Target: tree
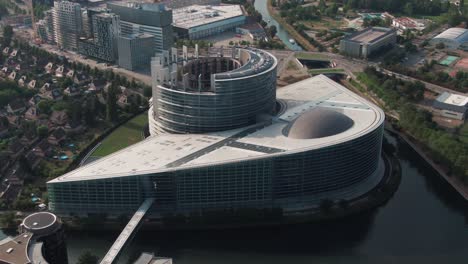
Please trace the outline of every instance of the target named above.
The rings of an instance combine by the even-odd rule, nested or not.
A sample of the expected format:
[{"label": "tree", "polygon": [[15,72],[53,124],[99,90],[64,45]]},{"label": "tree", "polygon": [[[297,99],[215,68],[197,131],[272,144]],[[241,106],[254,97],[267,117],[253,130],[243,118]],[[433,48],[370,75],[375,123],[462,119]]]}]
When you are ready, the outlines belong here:
[{"label": "tree", "polygon": [[51,110],[53,103],[52,101],[48,100],[41,100],[38,104],[38,108],[40,112],[40,113],[45,114],[49,114]]},{"label": "tree", "polygon": [[109,88],[107,92],[106,103],[106,119],[111,122],[116,122],[118,118],[117,107],[117,94],[118,90],[116,82],[113,82]]},{"label": "tree", "polygon": [[13,212],[6,212],[0,216],[0,224],[5,228],[15,227],[16,223],[15,222],[15,213]]},{"label": "tree", "polygon": [[78,260],[77,264],[97,264],[99,260],[99,258],[95,255],[88,251],[87,251],[80,255],[80,256]]},{"label": "tree", "polygon": [[274,38],[275,37],[277,33],[277,29],[275,25],[273,25],[268,28],[268,33],[271,38]]},{"label": "tree", "polygon": [[149,86],[145,86],[143,89],[143,95],[148,98],[152,97],[152,88]]},{"label": "tree", "polygon": [[46,126],[42,125],[37,128],[37,135],[41,138],[43,138],[47,137],[48,133],[48,128]]},{"label": "tree", "polygon": [[9,46],[13,37],[13,30],[12,26],[8,25],[5,25],[3,29],[3,43],[5,46]]},{"label": "tree", "polygon": [[412,3],[406,3],[404,7],[404,12],[405,14],[410,16],[413,15],[414,9]]},{"label": "tree", "polygon": [[96,105],[98,104],[96,97],[97,96],[92,95],[85,100],[83,107],[83,114],[85,123],[89,126],[94,126],[96,118],[97,113],[97,109]]}]

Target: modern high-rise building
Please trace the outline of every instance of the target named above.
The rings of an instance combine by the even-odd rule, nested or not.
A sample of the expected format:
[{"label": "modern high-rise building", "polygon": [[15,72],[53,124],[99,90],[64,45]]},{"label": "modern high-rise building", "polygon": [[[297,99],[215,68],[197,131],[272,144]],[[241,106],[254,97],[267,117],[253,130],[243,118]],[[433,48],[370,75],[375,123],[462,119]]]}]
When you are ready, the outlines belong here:
[{"label": "modern high-rise building", "polygon": [[36,24],[35,28],[36,30],[36,34],[39,39],[41,39],[41,41],[46,42],[48,41],[47,32],[47,25],[45,20],[39,20]]},{"label": "modern high-rise building", "polygon": [[56,215],[48,212],[38,212],[30,215],[25,218],[19,228],[20,234],[14,238],[6,238],[0,242],[0,263],[37,263],[60,264],[67,264],[68,262],[66,243],[63,225]]},{"label": "modern high-rise building", "polygon": [[52,9],[44,12],[44,17],[46,32],[47,38],[47,42],[52,44],[55,43],[55,36],[54,17],[54,13]]},{"label": "modern high-rise building", "polygon": [[116,61],[117,55],[117,46],[116,42],[120,33],[119,22],[119,17],[112,13],[101,12],[92,15],[92,28],[91,33],[93,37],[88,39],[84,38],[80,39],[78,45],[78,52],[87,56],[110,62]]},{"label": "modern high-rise building", "polygon": [[[189,54],[184,50],[182,60],[186,60],[186,71],[170,71],[160,68],[156,83],[169,76],[166,86],[157,86],[152,100],[153,108],[164,102],[154,117],[154,109],[149,110],[150,120],[164,120],[165,131],[167,127],[189,132],[197,126],[188,119],[195,119],[206,132],[186,134],[162,133],[65,174],[47,183],[50,209],[60,215],[86,215],[98,213],[114,216],[133,213],[148,198],[155,199],[148,213],[150,218],[159,219],[173,215],[192,215],[240,210],[279,210],[283,217],[305,215],[316,210],[324,200],[352,200],[367,194],[381,182],[386,168],[381,156],[384,120],[385,116],[382,110],[327,77],[321,75],[298,82],[273,92],[271,77],[276,68],[277,60],[269,53],[254,49],[233,51],[233,56],[226,58],[218,56],[201,57]],[[248,112],[246,119],[257,115],[254,122],[246,122],[242,127],[237,116]],[[230,115],[236,127],[228,127]],[[175,61],[177,56],[173,51],[171,61]],[[177,82],[185,82],[185,86],[176,86]],[[251,103],[257,99],[258,109]],[[212,123],[215,128],[205,125]]]},{"label": "modern high-rise building", "polygon": [[150,68],[150,64],[152,56],[154,56],[154,36],[147,34],[134,34],[130,35],[119,36],[118,41],[118,63],[120,67],[133,71],[136,70],[146,70]]},{"label": "modern high-rise building", "polygon": [[107,7],[115,14],[119,15],[120,19],[121,35],[148,34],[154,36],[154,52],[158,53],[162,53],[163,50],[169,50],[173,44],[172,12],[173,11],[167,9],[161,4],[141,3],[107,3]]},{"label": "modern high-rise building", "polygon": [[82,32],[82,19],[81,8],[79,4],[77,3],[66,1],[55,1],[53,11],[53,18],[55,37],[55,41],[59,47],[68,50],[78,50],[78,40]]}]

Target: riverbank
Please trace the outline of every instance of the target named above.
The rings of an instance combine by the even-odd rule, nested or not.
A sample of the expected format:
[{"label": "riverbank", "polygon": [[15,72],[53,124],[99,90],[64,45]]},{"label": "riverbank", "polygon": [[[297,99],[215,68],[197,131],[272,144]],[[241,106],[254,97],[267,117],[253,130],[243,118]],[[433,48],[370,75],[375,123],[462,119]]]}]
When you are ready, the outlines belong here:
[{"label": "riverbank", "polygon": [[392,129],[391,132],[395,134],[404,141],[429,165],[458,192],[464,199],[468,201],[468,186],[464,184],[454,176],[449,176],[445,169],[440,165],[435,163],[431,157],[422,149],[421,143],[417,143],[417,140],[406,134]]},{"label": "riverbank", "polygon": [[267,8],[270,15],[287,31],[290,36],[294,38],[297,43],[303,48],[308,51],[314,51],[316,50],[314,46],[301,35],[289,24],[277,13],[272,5],[272,0],[267,0]]}]

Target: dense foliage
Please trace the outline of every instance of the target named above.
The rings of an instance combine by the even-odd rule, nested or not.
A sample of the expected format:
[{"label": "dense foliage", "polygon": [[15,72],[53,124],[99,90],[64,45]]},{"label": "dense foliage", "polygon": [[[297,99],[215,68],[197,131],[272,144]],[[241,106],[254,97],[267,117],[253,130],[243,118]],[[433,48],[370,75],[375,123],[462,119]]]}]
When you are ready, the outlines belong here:
[{"label": "dense foliage", "polygon": [[366,68],[365,73],[360,76],[361,81],[367,84],[368,88],[384,100],[387,107],[398,112],[400,117],[399,122],[400,127],[418,140],[427,148],[433,160],[442,164],[449,169],[449,175],[455,175],[466,184],[468,184],[468,146],[459,140],[459,138],[445,131],[438,128],[432,121],[430,113],[416,108],[411,102],[413,100],[419,100],[421,97],[421,92],[424,86],[417,83],[410,84],[406,82],[399,81],[392,77],[387,76],[378,72],[373,68]]},{"label": "dense foliage", "polygon": [[449,1],[435,0],[344,0],[345,9],[366,9],[380,11],[385,11],[395,13],[403,13],[409,15],[417,14],[424,15],[439,15],[444,12],[447,12],[450,4]]},{"label": "dense foliage", "polygon": [[8,103],[16,99],[17,98],[21,98],[28,99],[33,95],[33,91],[23,88],[19,87],[15,82],[11,81],[4,80],[0,80],[0,108],[1,108],[5,107]]}]

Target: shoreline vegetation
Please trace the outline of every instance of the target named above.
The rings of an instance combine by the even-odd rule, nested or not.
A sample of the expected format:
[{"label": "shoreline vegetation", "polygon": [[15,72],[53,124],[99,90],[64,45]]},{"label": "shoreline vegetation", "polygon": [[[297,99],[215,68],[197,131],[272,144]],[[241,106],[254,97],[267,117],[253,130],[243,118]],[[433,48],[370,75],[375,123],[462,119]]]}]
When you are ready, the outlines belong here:
[{"label": "shoreline vegetation", "polygon": [[[456,137],[449,134],[437,128],[430,120],[431,118],[430,113],[425,113],[415,108],[411,102],[419,100],[421,96],[421,85],[414,82],[412,90],[413,94],[406,92],[406,96],[399,97],[396,91],[400,89],[407,88],[411,86],[410,82],[404,82],[400,83],[391,78],[389,78],[380,85],[379,73],[372,68],[368,68],[358,76],[358,81],[367,87],[366,92],[375,95],[380,99],[381,103],[379,103],[389,117],[396,121],[392,123],[392,132],[396,134],[403,140],[434,170],[443,178],[466,200],[468,200],[468,171],[463,169],[468,166],[465,153],[468,152],[461,142],[457,141]],[[362,87],[354,87],[361,91]],[[396,115],[392,114],[394,112],[398,113]]]}]

